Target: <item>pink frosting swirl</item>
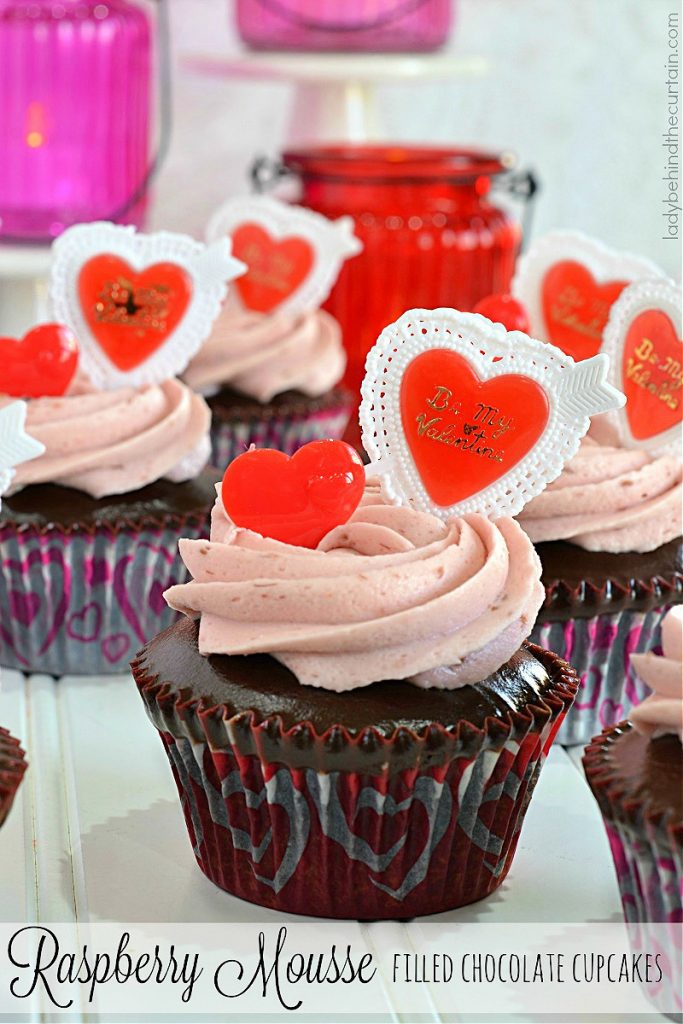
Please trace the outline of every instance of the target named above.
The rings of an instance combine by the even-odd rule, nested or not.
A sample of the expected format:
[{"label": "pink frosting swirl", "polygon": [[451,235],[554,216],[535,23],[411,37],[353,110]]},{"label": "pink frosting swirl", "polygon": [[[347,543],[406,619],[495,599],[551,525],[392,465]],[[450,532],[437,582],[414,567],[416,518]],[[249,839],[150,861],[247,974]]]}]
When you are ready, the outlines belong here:
[{"label": "pink frosting swirl", "polygon": [[640,677],[654,692],[632,711],[630,716],[635,728],[646,735],[655,736],[672,733],[677,734],[683,744],[683,605],[669,611],[662,622],[662,639],[663,657],[651,653],[631,655],[631,664]]},{"label": "pink frosting swirl", "polygon": [[18,467],[12,483],[12,491],[35,483],[54,483],[79,489],[95,498],[133,491],[164,477],[177,482],[193,478],[206,465],[210,452],[210,412],[203,399],[178,380],[172,379],[161,384],[135,389],[130,388],[101,392],[80,382],[65,397],[29,399],[26,425],[32,436],[44,444],[46,450],[43,455]]},{"label": "pink frosting swirl", "polygon": [[561,475],[523,509],[517,519],[534,542],[565,540],[589,550],[609,552],[649,552],[681,535],[682,472],[680,459],[669,456],[655,457],[646,452],[602,446],[587,436],[574,458],[567,463]]},{"label": "pink frosting swirl", "polygon": [[326,312],[319,310],[298,315],[264,314],[243,310],[229,301],[216,322],[211,335],[185,371],[184,378],[191,387],[208,393],[226,384],[264,404],[287,390],[297,390],[311,397],[319,397],[339,382],[344,373],[346,362],[339,323]]},{"label": "pink frosting swirl", "polygon": [[407,679],[418,686],[451,688],[483,680],[507,661],[529,634],[544,597],[539,560],[528,538],[514,521],[506,518],[493,522],[474,514],[444,522],[431,515],[384,503],[376,483],[369,482],[359,508],[345,525],[333,529],[314,550],[283,544],[232,524],[219,497],[213,513],[210,541],[181,540],[179,549],[193,581],[170,588],[164,595],[170,606],[192,617],[200,615],[199,648],[202,654],[220,653],[235,654],[270,653],[292,670],[301,683],[341,691],[392,678]]}]

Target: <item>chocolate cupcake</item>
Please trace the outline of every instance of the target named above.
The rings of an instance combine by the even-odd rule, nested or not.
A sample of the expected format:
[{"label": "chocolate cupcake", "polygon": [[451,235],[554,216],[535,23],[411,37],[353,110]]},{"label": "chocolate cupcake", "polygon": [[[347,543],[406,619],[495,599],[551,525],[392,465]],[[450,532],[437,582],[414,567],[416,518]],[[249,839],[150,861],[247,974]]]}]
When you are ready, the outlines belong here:
[{"label": "chocolate cupcake", "polygon": [[99,392],[80,381],[64,397],[31,399],[28,403],[27,430],[46,447],[44,454],[18,468],[0,512],[0,605],[8,611],[0,625],[0,664],[14,669],[62,674],[124,672],[136,647],[175,619],[161,597],[165,586],[183,579],[186,573],[177,553],[178,537],[203,535],[215,493],[215,474],[204,469],[209,453],[209,412],[203,400],[176,379],[156,385]]},{"label": "chocolate cupcake", "polygon": [[681,536],[681,459],[602,445],[587,437],[565,471],[522,511],[518,520],[534,542],[542,563],[546,596],[531,638],[572,662],[582,682],[576,702],[558,737],[566,745],[587,742],[599,729],[622,720],[649,691],[632,666],[632,654],[646,651],[659,643],[662,620],[669,609],[683,600],[683,540]]},{"label": "chocolate cupcake", "polygon": [[681,885],[683,877],[683,688],[683,608],[677,608],[668,613],[662,624],[663,658],[654,653],[632,656],[632,666],[653,693],[631,711],[630,720],[610,727],[590,743],[584,755],[585,774],[603,815],[617,874],[625,918],[640,943],[650,931],[662,949],[665,968],[660,985],[650,993],[663,1012],[683,1011],[681,992]]},{"label": "chocolate cupcake", "polygon": [[241,308],[238,298],[231,296],[203,347],[187,368],[184,378],[191,387],[206,394],[212,413],[212,462],[223,467],[251,445],[276,448],[290,455],[311,440],[342,437],[353,406],[351,395],[337,385],[343,375],[346,362],[339,325],[329,314],[321,310],[295,314],[276,312],[264,313]]},{"label": "chocolate cupcake", "polygon": [[200,868],[215,884],[240,897],[277,910],[341,918],[403,918],[447,910],[485,897],[501,884],[510,869],[522,822],[546,753],[575,694],[577,677],[563,659],[524,642],[543,597],[538,560],[528,539],[512,520],[470,515],[444,522],[430,514],[387,504],[370,483],[357,510],[344,525],[334,527],[312,548],[269,538],[230,521],[220,495],[214,508],[210,541],[181,541],[181,552],[193,580],[166,593],[170,605],[189,616],[149,642],[133,663],[133,673],[151,721],[159,731],[178,788],[192,846]]},{"label": "chocolate cupcake", "polygon": [[4,823],[10,811],[18,788],[28,767],[24,753],[18,740],[13,737],[7,729],[0,727],[0,827]]}]

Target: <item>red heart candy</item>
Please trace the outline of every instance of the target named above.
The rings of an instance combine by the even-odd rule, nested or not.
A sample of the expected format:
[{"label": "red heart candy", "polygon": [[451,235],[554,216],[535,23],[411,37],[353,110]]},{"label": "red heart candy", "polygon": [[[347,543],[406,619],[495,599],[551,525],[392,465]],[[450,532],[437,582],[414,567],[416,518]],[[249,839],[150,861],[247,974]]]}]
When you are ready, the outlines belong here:
[{"label": "red heart candy", "polygon": [[0,336],[0,392],[18,398],[33,398],[47,396],[60,396],[65,393],[75,373],[78,362],[78,347],[74,335],[64,326],[54,323],[34,327],[21,339]]},{"label": "red heart candy", "polygon": [[683,343],[670,319],[662,310],[645,310],[635,317],[626,334],[623,347],[622,366],[623,389],[627,400],[625,410],[632,436],[637,440],[649,439],[681,423],[683,406],[681,388],[683,369]]},{"label": "red heart candy", "polygon": [[602,344],[602,336],[612,306],[628,283],[624,281],[609,281],[599,285],[592,274],[577,261],[562,260],[552,266],[543,278],[542,295],[543,315],[547,332],[547,340],[578,361],[591,357],[599,352]]},{"label": "red heart candy", "polygon": [[171,262],[154,263],[137,273],[126,261],[113,254],[100,254],[85,262],[78,276],[78,292],[83,314],[91,332],[110,361],[121,371],[129,371],[143,363],[161,347],[176,328],[187,310],[192,294],[192,279],[182,267]]},{"label": "red heart candy", "polygon": [[526,309],[522,303],[511,295],[504,293],[497,293],[486,296],[475,305],[473,311],[489,319],[494,323],[500,323],[504,325],[507,331],[520,331],[528,334],[530,330],[529,318]]},{"label": "red heart candy", "polygon": [[222,499],[225,510],[235,524],[284,543],[313,549],[331,529],[347,522],[359,504],[365,484],[364,468],[356,451],[344,442],[335,440],[321,440],[308,443],[291,457],[277,450],[253,448],[236,458],[226,469],[222,485]]},{"label": "red heart candy", "polygon": [[528,453],[541,436],[548,420],[549,409],[547,396],[541,386],[531,378],[516,374],[506,374],[482,382],[464,356],[449,349],[433,349],[418,355],[408,366],[402,378],[400,400],[403,430],[414,462],[429,496],[438,506],[447,507],[477,494],[505,474]]},{"label": "red heart candy", "polygon": [[310,273],[314,260],[314,252],[310,243],[304,238],[292,236],[279,240],[272,237],[264,228],[254,223],[246,223],[237,228],[232,236],[232,249],[234,257],[244,262],[248,268],[247,272],[235,281],[243,302],[251,310],[267,313],[279,305],[298,288]]}]

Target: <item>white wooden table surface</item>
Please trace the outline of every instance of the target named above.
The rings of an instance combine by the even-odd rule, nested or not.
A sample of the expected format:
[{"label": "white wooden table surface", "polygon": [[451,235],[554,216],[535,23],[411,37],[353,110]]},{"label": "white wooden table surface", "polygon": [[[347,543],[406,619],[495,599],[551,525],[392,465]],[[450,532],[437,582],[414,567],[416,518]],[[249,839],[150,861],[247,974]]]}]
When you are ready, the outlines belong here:
[{"label": "white wooden table surface", "polygon": [[[23,742],[31,764],[0,837],[0,921],[76,922],[178,922],[283,921],[289,918],[235,899],[212,885],[195,866],[170,770],[155,729],[149,724],[131,676],[53,678],[37,675],[29,677],[5,669],[0,682],[0,722]],[[622,919],[618,890],[601,816],[583,777],[579,748],[569,751],[553,747],[532,799],[510,876],[488,900],[427,920],[460,922],[615,921]],[[418,923],[377,923],[358,925],[370,947],[389,942],[412,949]],[[439,1022],[443,996],[433,988],[426,1003],[423,986],[415,986],[416,1006],[393,1006],[390,987],[386,985],[386,1007],[395,1020],[407,1020],[414,1011]]]}]

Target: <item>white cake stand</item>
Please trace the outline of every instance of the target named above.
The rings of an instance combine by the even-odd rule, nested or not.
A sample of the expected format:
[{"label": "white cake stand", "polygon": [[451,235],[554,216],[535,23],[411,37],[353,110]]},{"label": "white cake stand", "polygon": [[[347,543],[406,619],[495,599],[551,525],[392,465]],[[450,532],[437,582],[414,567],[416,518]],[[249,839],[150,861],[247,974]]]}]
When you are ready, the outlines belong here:
[{"label": "white cake stand", "polygon": [[185,66],[201,73],[236,79],[294,84],[295,90],[287,137],[287,144],[300,144],[304,142],[346,141],[361,142],[383,138],[383,132],[377,104],[377,88],[388,84],[425,82],[483,75],[488,71],[488,62],[482,57],[474,55],[434,54],[310,54],[263,52],[243,54],[235,57],[206,54],[188,55],[182,59]]}]

